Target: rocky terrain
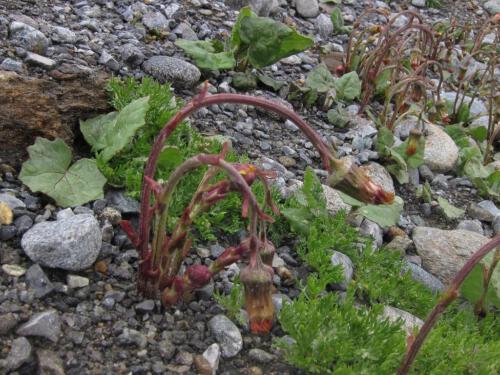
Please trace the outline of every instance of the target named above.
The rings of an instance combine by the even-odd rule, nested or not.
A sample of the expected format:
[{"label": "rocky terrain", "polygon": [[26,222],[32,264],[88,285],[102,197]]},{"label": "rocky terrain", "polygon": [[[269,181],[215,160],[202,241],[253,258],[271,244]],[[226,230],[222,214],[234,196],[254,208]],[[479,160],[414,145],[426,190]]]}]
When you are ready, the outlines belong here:
[{"label": "rocky terrain", "polygon": [[[297,374],[302,373],[285,362],[280,351],[272,345],[273,338],[285,335],[277,324],[268,338],[251,335],[247,324],[235,324],[213,297],[214,291],[228,292],[239,267],[231,266],[197,294],[197,299],[170,311],[163,310],[159,301],[146,300],[137,294],[135,280],[138,254],[117,224],[123,218],[137,220],[139,204],[122,191],[108,189],[105,197],[82,206],[62,209],[45,196],[30,192],[16,176],[35,137],[62,138],[82,156],[89,152],[78,129],[78,119],[86,119],[111,110],[104,84],[112,76],[152,77],[160,82],[171,82],[175,94],[187,100],[196,94],[202,81],[208,79],[210,93],[234,92],[231,72],[203,74],[174,44],[177,39],[200,40],[218,38],[229,33],[241,7],[250,4],[255,12],[296,27],[303,34],[314,36],[315,41],[341,51],[347,40],[347,34],[333,36],[328,4],[319,4],[317,0],[185,0],[74,0],[0,1],[0,199],[13,213],[13,223],[0,225],[0,374],[196,374]],[[403,198],[405,206],[398,225],[405,235],[394,237],[368,218],[354,222],[361,234],[372,237],[377,247],[384,245],[402,251],[415,280],[439,292],[472,253],[500,231],[500,211],[493,201],[481,197],[471,180],[456,174],[458,147],[442,129],[430,124],[423,165],[410,176],[410,184],[399,186],[381,164],[373,143],[378,130],[372,120],[358,114],[358,104],[347,107],[352,126],[340,130],[328,123],[325,113],[317,108],[295,108],[337,151],[338,156],[352,156],[374,180]],[[236,151],[279,173],[276,183],[283,197],[290,195],[301,183],[306,165],[321,173],[319,155],[294,124],[246,106],[216,105],[199,111],[190,121],[204,135],[222,134],[230,138]],[[344,0],[340,6],[345,23],[350,25],[366,7],[388,8],[393,14],[410,7],[430,21],[469,17],[479,22],[500,11],[500,1],[443,1],[442,9],[428,7],[425,0],[398,1]],[[290,82],[302,79],[320,62],[319,51],[312,49],[289,57],[265,69],[273,78]],[[428,181],[435,194],[467,212],[459,219],[446,219],[437,201],[423,203],[414,196],[415,187]],[[304,272],[301,262],[290,244],[280,244],[272,267],[286,266],[295,273]],[[277,309],[300,293],[299,285],[289,285],[276,274],[274,281],[278,291],[272,299]],[[209,243],[198,246],[187,262],[207,262],[219,255],[225,243]],[[324,186],[329,212],[351,209],[334,189]],[[285,85],[276,93],[260,89],[251,90],[249,94],[270,97],[292,108],[287,99],[289,85]],[[486,103],[478,99],[471,110],[475,115],[487,114]],[[388,314],[402,315],[413,326],[418,318],[392,309]],[[395,134],[404,140],[412,124],[406,123]],[[349,267],[349,262],[340,255],[331,262]],[[442,96],[455,95],[444,88]]]}]

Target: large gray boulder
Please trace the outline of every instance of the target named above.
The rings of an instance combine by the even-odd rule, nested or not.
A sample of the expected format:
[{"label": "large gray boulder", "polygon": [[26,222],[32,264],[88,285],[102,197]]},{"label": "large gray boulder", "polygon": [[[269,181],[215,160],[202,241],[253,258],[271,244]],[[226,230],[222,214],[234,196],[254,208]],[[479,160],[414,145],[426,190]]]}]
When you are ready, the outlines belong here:
[{"label": "large gray boulder", "polygon": [[75,271],[83,270],[91,266],[97,258],[101,247],[102,236],[98,221],[91,214],[83,214],[56,221],[38,223],[25,233],[21,241],[21,245],[24,251],[32,261],[46,267]]},{"label": "large gray boulder", "polygon": [[423,268],[430,272],[445,284],[450,283],[453,278],[460,269],[472,255],[482,246],[490,240],[487,237],[467,230],[444,230],[428,227],[416,227],[413,231],[413,240],[418,254],[422,259]]}]

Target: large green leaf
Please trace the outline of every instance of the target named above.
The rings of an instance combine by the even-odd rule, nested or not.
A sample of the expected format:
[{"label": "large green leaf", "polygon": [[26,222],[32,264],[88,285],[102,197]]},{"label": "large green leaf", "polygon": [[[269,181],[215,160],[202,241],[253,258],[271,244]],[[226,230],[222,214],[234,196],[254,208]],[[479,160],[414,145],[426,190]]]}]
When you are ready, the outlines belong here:
[{"label": "large green leaf", "polygon": [[286,83],[286,81],[282,80],[277,80],[267,75],[262,73],[257,73],[257,77],[260,82],[266,86],[271,88],[275,91],[277,91],[281,89]]},{"label": "large green leaf", "polygon": [[367,205],[359,208],[359,213],[368,219],[378,224],[382,227],[387,227],[397,225],[401,213],[403,209],[404,203],[400,197],[396,196],[393,203],[389,205]]},{"label": "large green leaf", "polygon": [[85,139],[88,144],[92,146],[92,150],[96,152],[106,147],[105,140],[102,136],[106,127],[113,123],[116,119],[118,112],[110,112],[110,113],[97,116],[97,117],[84,121],[80,120],[80,128]]},{"label": "large green leaf", "polygon": [[416,148],[413,154],[409,155],[407,153],[408,148],[410,140],[410,137],[404,142],[400,145],[394,148],[394,151],[398,153],[406,162],[409,168],[417,168],[421,166],[424,162],[425,143],[425,139],[422,135],[416,144]]},{"label": "large green leaf", "polygon": [[145,116],[149,107],[148,102],[150,97],[144,97],[135,100],[122,109],[119,113],[114,115],[110,114],[93,118],[85,121],[80,121],[80,128],[85,138],[90,144],[95,152],[99,152],[99,158],[105,162],[108,161],[128,144],[129,144],[136,131],[145,124]]},{"label": "large green leaf", "polygon": [[315,90],[320,93],[325,93],[329,91],[334,90],[335,86],[335,80],[329,71],[325,64],[320,64],[309,72],[305,81],[305,86],[311,89]]},{"label": "large green leaf", "polygon": [[257,17],[257,15],[251,11],[250,7],[247,6],[240,9],[238,17],[232,29],[231,37],[230,41],[230,45],[233,51],[235,52],[239,50],[242,43],[240,35],[241,26],[241,22],[244,18],[249,17]]},{"label": "large green leaf", "polygon": [[361,92],[361,81],[358,76],[357,72],[353,71],[346,74],[339,78],[335,82],[335,88],[337,92],[337,98],[341,100],[351,101],[360,96]]},{"label": "large green leaf", "polygon": [[350,120],[349,114],[347,110],[339,103],[339,104],[336,108],[332,109],[331,109],[327,112],[327,116],[329,123],[339,128],[343,128],[347,126],[349,124]]},{"label": "large green leaf", "polygon": [[80,159],[70,167],[72,156],[71,150],[60,138],[53,141],[38,137],[33,145],[27,148],[30,158],[23,164],[19,179],[34,192],[42,192],[54,199],[59,206],[67,207],[80,205],[103,197],[103,188],[106,180],[97,167],[94,159]]},{"label": "large green leaf", "polygon": [[390,149],[393,145],[395,141],[394,136],[392,131],[386,127],[381,127],[378,131],[376,140],[375,145],[377,152],[382,155],[388,155],[388,149]]},{"label": "large green leaf", "polygon": [[174,43],[178,46],[183,49],[186,54],[194,61],[195,65],[201,69],[214,70],[231,69],[237,64],[232,52],[227,51],[223,51],[221,47],[217,41],[195,41],[180,39]]},{"label": "large green leaf", "polygon": [[437,197],[437,200],[445,215],[448,219],[455,219],[459,218],[463,216],[465,212],[465,210],[456,207],[452,205],[445,199],[441,197]]},{"label": "large green leaf", "polygon": [[[483,291],[483,266],[488,268],[491,266],[494,255],[494,251],[492,251],[483,258],[480,263],[476,265],[468,276],[464,281],[461,287],[461,295],[469,300],[471,303],[475,304],[479,299]],[[492,275],[484,303],[486,307],[493,306],[500,309],[500,267],[497,266]]]},{"label": "large green leaf", "polygon": [[389,157],[396,163],[387,166],[387,170],[397,179],[400,184],[405,184],[409,182],[408,168],[406,162],[402,156],[393,149],[389,149]]},{"label": "large green leaf", "polygon": [[389,205],[367,205],[360,201],[344,193],[339,191],[339,194],[344,203],[348,204],[354,207],[359,207],[356,212],[368,219],[378,224],[382,227],[387,227],[396,225],[398,223],[400,215],[403,210],[404,204],[403,200],[398,196],[396,196],[393,203]]},{"label": "large green leaf", "polygon": [[266,17],[242,17],[240,22],[238,35],[239,41],[239,49],[244,44],[247,49],[248,62],[256,68],[261,68],[273,64],[281,59],[303,51],[313,45],[313,40],[309,38],[299,34],[294,30],[283,24]]},{"label": "large green leaf", "polygon": [[292,228],[297,232],[305,235],[309,233],[310,224],[313,217],[310,210],[305,207],[294,208],[290,207],[286,207],[280,209],[284,217],[289,221]]},{"label": "large green leaf", "polygon": [[331,17],[332,22],[335,34],[338,34],[342,32],[344,26],[344,22],[343,17],[341,11],[338,7],[335,7],[331,13],[330,17]]}]

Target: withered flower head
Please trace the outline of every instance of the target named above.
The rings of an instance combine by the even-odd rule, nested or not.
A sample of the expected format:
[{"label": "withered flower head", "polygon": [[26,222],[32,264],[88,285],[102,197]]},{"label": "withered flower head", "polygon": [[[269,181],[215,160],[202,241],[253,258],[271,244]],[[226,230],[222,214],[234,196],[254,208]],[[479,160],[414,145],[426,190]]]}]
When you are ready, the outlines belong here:
[{"label": "withered flower head", "polygon": [[237,163],[232,163],[233,167],[241,174],[247,183],[248,185],[252,185],[255,180],[257,177],[257,167],[252,164],[247,163],[243,164]]},{"label": "withered flower head", "polygon": [[268,266],[272,266],[272,262],[276,249],[274,245],[271,241],[270,241],[266,239],[263,241],[261,241],[260,254],[263,263]]},{"label": "withered flower head", "polygon": [[176,275],[171,285],[171,286],[165,288],[162,293],[161,300],[164,307],[168,308],[174,305],[181,299],[184,290],[183,283],[183,279]]},{"label": "withered flower head", "polygon": [[413,129],[410,131],[409,142],[408,140],[408,145],[405,151],[408,156],[413,156],[416,152],[421,139],[422,135],[421,131],[417,129]]},{"label": "withered flower head", "polygon": [[363,202],[371,204],[389,204],[393,202],[394,198],[394,194],[390,192],[386,192],[383,188],[375,183],[366,175],[364,171],[357,166],[353,161],[347,158],[333,160],[334,169],[328,178],[328,184],[333,187]]},{"label": "withered flower head", "polygon": [[244,286],[245,302],[245,307],[249,317],[251,332],[257,334],[266,334],[271,330],[274,317],[274,306],[272,300],[272,276],[273,272],[271,267],[265,265],[259,260],[252,266],[252,262],[240,272],[240,280]]}]

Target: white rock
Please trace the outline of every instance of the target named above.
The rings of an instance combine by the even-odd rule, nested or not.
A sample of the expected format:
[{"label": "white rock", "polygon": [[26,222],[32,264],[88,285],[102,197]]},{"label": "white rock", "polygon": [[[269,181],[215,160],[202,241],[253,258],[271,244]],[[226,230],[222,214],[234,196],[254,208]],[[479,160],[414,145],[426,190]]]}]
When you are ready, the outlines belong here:
[{"label": "white rock", "polygon": [[225,358],[231,358],[237,355],[241,350],[243,346],[243,340],[240,332],[237,326],[228,318],[224,315],[219,314],[213,317],[208,323],[209,328],[221,347],[222,351],[222,356]]},{"label": "white rock", "polygon": [[302,17],[309,18],[316,17],[319,13],[319,7],[318,0],[296,0],[295,2],[295,6],[297,11]]},{"label": "white rock", "polygon": [[89,285],[89,279],[81,276],[68,274],[67,277],[67,284],[69,288],[74,289],[81,288],[85,287]]},{"label": "white rock", "polygon": [[217,372],[219,364],[221,354],[221,350],[219,344],[215,343],[211,345],[203,352],[202,356],[206,359],[210,366],[212,370],[212,375],[215,375]]},{"label": "white rock", "polygon": [[422,8],[426,6],[426,0],[412,0],[412,2],[411,2],[413,6],[417,7]]}]

